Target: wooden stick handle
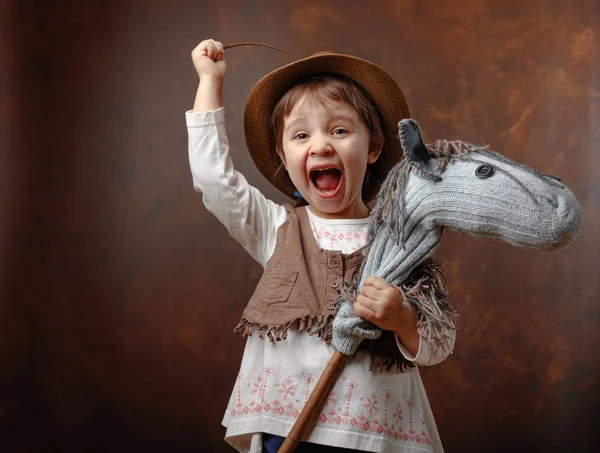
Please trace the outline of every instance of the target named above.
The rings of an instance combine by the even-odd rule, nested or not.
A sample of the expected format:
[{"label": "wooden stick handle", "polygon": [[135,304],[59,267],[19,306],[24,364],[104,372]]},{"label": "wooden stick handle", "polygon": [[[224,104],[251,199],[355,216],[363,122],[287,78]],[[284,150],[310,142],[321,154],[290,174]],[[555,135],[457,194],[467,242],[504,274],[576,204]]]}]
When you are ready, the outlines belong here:
[{"label": "wooden stick handle", "polygon": [[281,447],[278,451],[280,453],[291,453],[294,451],[308,427],[323,406],[331,388],[338,378],[342,371],[345,363],[346,355],[336,350],[329,361],[323,373],[319,379],[308,400]]}]

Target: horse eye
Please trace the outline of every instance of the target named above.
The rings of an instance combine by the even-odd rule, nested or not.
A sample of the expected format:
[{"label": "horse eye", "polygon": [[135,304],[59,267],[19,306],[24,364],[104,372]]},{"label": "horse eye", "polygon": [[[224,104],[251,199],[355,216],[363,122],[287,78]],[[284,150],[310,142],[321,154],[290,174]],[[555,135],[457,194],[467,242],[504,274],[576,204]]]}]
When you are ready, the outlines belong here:
[{"label": "horse eye", "polygon": [[489,177],[493,175],[494,174],[494,170],[492,166],[488,164],[483,164],[485,165],[481,165],[476,169],[475,174],[478,178],[484,179]]}]

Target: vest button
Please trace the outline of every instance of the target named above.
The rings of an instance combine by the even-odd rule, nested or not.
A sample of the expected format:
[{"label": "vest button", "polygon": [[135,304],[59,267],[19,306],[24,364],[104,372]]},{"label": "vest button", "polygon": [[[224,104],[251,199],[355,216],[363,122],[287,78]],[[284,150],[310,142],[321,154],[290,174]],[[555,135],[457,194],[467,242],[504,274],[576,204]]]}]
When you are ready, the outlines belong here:
[{"label": "vest button", "polygon": [[340,261],[338,257],[333,257],[331,260],[331,265],[335,268],[339,267],[340,263]]},{"label": "vest button", "polygon": [[339,280],[335,278],[334,278],[329,281],[329,283],[330,287],[334,289],[338,288],[339,284]]},{"label": "vest button", "polygon": [[332,310],[336,308],[335,300],[328,300],[326,303],[326,308],[330,310]]}]

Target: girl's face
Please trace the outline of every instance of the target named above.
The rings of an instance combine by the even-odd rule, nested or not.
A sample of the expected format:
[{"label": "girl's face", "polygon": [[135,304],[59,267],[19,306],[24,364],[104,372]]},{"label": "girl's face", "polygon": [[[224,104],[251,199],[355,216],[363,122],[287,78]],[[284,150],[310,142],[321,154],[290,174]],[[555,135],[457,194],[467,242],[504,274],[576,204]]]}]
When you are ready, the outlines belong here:
[{"label": "girl's face", "polygon": [[311,210],[318,216],[325,218],[363,218],[368,216],[368,210],[362,199],[361,192],[367,165],[376,161],[380,154],[380,150],[369,151],[369,131],[354,108],[344,103],[329,100],[324,103],[308,95],[303,96],[284,120],[282,139],[282,151],[278,152],[290,177],[296,188],[309,204]]}]

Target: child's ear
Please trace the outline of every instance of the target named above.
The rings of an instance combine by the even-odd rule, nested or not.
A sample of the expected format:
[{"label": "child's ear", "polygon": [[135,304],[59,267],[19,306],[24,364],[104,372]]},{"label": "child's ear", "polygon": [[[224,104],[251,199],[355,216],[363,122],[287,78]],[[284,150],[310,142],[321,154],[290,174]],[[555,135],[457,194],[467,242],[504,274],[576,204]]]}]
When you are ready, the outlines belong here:
[{"label": "child's ear", "polygon": [[376,150],[370,150],[368,154],[368,158],[367,163],[370,164],[375,163],[378,159],[380,155],[382,150],[381,148],[377,148]]}]

